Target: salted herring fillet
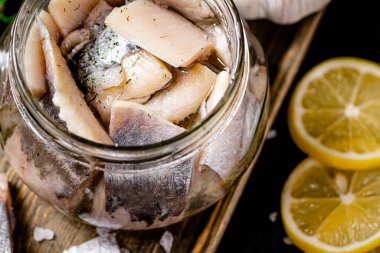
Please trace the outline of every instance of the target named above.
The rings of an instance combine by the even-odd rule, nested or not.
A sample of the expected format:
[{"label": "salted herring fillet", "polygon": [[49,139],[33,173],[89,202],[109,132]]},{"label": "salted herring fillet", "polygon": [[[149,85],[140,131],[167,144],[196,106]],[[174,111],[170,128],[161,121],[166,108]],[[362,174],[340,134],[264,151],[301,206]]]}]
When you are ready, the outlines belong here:
[{"label": "salted herring fillet", "polygon": [[126,84],[126,75],[125,71],[121,65],[116,65],[102,71],[98,71],[93,73],[88,76],[88,78],[92,79],[94,83],[98,86],[100,86],[99,89],[103,89],[104,90],[116,87],[123,86]]},{"label": "salted herring fillet", "polygon": [[110,131],[110,135],[114,142],[121,146],[142,146],[162,142],[186,131],[186,129],[180,127],[162,118],[153,111],[152,111],[143,105],[125,101],[115,101],[112,106],[110,126],[109,131]]},{"label": "salted herring fillet", "polygon": [[4,174],[0,174],[0,253],[9,253],[13,252],[12,247],[13,249],[12,238],[12,226],[11,219],[12,213],[10,192],[9,191],[7,178]]},{"label": "salted herring fillet", "polygon": [[83,29],[78,29],[73,31],[66,36],[62,42],[60,48],[63,55],[67,55],[70,59],[71,58],[79,51],[84,48],[85,45],[89,42],[91,38],[91,34],[89,29],[85,28],[81,28]]},{"label": "salted herring fillet", "polygon": [[59,29],[52,15],[44,10],[42,10],[38,16],[43,23],[44,23],[48,30],[51,35],[56,42],[59,43],[61,38],[61,34]]},{"label": "salted herring fillet", "polygon": [[66,123],[66,125],[69,131],[81,137],[95,142],[107,144],[113,144],[112,141],[95,117],[88,106],[81,91],[78,88],[73,78],[64,58],[61,53],[60,50],[45,26],[38,18],[37,22],[41,39],[43,43],[43,48],[46,61],[47,71],[47,77],[49,84],[54,90],[53,100],[52,101],[55,106],[59,108],[59,118]]},{"label": "salted herring fillet", "polygon": [[26,83],[30,92],[34,97],[39,98],[43,96],[46,93],[47,89],[45,76],[46,70],[46,65],[43,52],[42,46],[39,35],[37,25],[33,24],[28,37],[26,44],[24,59],[25,65],[25,71]]},{"label": "salted herring fillet", "polygon": [[229,74],[227,71],[223,71],[218,74],[218,75],[214,86],[207,100],[206,105],[206,113],[210,113],[216,106],[224,96],[228,88],[229,82]]},{"label": "salted herring fillet", "polygon": [[163,88],[172,80],[172,76],[171,72],[167,69],[166,65],[160,60],[144,50],[142,50],[137,52],[129,54],[124,58],[122,63],[127,75],[128,82],[125,87],[123,91],[122,99],[129,99],[140,98],[148,96]]},{"label": "salted herring fillet", "polygon": [[83,27],[89,28],[92,34],[99,32],[99,31],[104,29],[105,25],[104,22],[106,18],[113,9],[107,2],[103,0],[99,0],[98,4],[94,7],[88,15],[83,22]]},{"label": "salted herring fillet", "polygon": [[164,118],[174,123],[178,123],[185,119],[188,116],[196,112],[209,94],[216,80],[217,75],[206,66],[196,63],[188,72],[179,72],[178,75],[170,86],[154,95],[146,104],[147,107],[156,112]]},{"label": "salted herring fillet", "polygon": [[106,19],[106,25],[110,27],[119,34],[136,45],[144,49],[162,60],[175,67],[187,67],[197,60],[200,60],[211,54],[213,46],[211,41],[206,33],[186,19],[173,11],[161,7],[150,1],[144,0],[136,0],[124,6],[114,9]]},{"label": "salted herring fillet", "polygon": [[[42,46],[37,26],[34,22],[31,28],[26,44],[24,59],[25,65],[25,72],[26,82],[29,90],[33,96],[39,99],[47,92],[46,79],[46,65]],[[60,39],[60,33],[53,19],[50,14],[43,10],[42,10],[39,17],[55,41],[58,42]]]},{"label": "salted herring fillet", "polygon": [[195,22],[215,17],[212,11],[208,5],[204,0],[155,0],[156,3],[166,7],[169,7],[174,9],[179,12],[187,18]]},{"label": "salted herring fillet", "polygon": [[100,0],[98,4],[94,7],[85,19],[81,27],[69,33],[63,40],[60,46],[62,53],[69,59],[71,59],[89,43],[97,34],[103,30],[105,26],[104,21],[107,15],[114,9],[103,0]]},{"label": "salted herring fillet", "polygon": [[[133,101],[144,104],[151,95],[165,87],[172,79],[172,75],[163,62],[157,58],[148,53],[144,50],[129,53],[123,58],[122,62],[123,68],[119,70],[120,66],[111,67],[111,70],[115,72],[112,76],[104,71],[98,70],[89,75],[86,79],[87,87],[91,86],[94,98],[91,104],[98,112],[104,124],[107,126],[109,122],[111,106],[114,100],[124,100]],[[91,98],[87,98],[87,100],[91,100]]]},{"label": "salted herring fillet", "polygon": [[125,170],[139,169],[137,168],[129,168],[125,165],[119,166],[109,166],[105,169],[104,178],[96,187],[92,208],[91,212],[85,212],[79,215],[80,218],[88,223],[93,225],[115,229],[150,229],[164,227],[182,220],[184,211],[186,207],[186,197],[188,192],[190,181],[192,164],[190,160],[184,162],[171,164],[163,166],[157,169],[149,169],[142,173],[129,173]]},{"label": "salted herring fillet", "polygon": [[[223,197],[226,192],[224,185],[223,180],[219,174],[207,165],[199,165],[199,163],[195,163],[192,172],[190,187],[188,197],[187,206],[187,210],[196,210],[214,203],[222,197]],[[200,154],[202,153],[196,155],[196,159]]]},{"label": "salted herring fillet", "polygon": [[68,213],[74,214],[75,209],[87,207],[84,202],[85,196],[84,190],[89,187],[102,175],[92,167],[80,161],[76,161],[53,146],[50,140],[44,140],[36,136],[34,132],[24,123],[19,123],[12,135],[7,141],[4,150],[8,157],[13,168],[20,177],[28,179],[28,187],[35,193],[40,196],[44,196],[44,200],[51,204]]},{"label": "salted herring fillet", "polygon": [[66,37],[69,33],[77,28],[81,25],[85,18],[96,5],[100,1],[96,0],[51,0],[48,7],[48,11],[53,17],[63,36]]},{"label": "salted herring fillet", "polygon": [[[104,181],[100,182],[94,195],[94,203],[91,213],[80,214],[80,217],[90,223],[97,225],[123,229],[138,228],[142,229],[162,227],[181,220],[183,212],[186,206],[186,198],[189,188],[192,166],[192,159],[184,161],[171,163],[156,169],[148,169],[140,173],[136,173],[132,171],[140,169],[139,165],[107,166],[104,171]],[[124,101],[115,101],[112,108],[112,114],[110,126],[110,134],[119,146],[138,146],[156,143],[173,137],[185,131],[185,130],[165,120],[142,105]]]}]

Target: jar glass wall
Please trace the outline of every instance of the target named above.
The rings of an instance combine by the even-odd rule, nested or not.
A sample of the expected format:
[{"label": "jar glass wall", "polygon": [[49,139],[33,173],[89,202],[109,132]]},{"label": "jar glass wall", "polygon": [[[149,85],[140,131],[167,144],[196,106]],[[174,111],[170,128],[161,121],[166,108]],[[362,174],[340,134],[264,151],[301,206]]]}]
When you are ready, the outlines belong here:
[{"label": "jar glass wall", "polygon": [[1,42],[1,55],[8,57],[1,69],[0,110],[1,144],[13,168],[28,187],[42,199],[50,203],[65,214],[92,225],[118,229],[148,229],[166,226],[180,221],[186,217],[198,213],[218,201],[230,190],[249,166],[253,166],[262,146],[268,107],[268,74],[264,55],[259,43],[243,24],[232,2],[212,0],[207,1],[214,11],[229,40],[232,63],[230,69],[230,86],[225,96],[209,116],[190,130],[181,135],[161,143],[147,146],[125,148],[96,144],[64,131],[52,120],[46,114],[38,103],[32,97],[26,86],[23,57],[28,33],[37,13],[46,6],[47,2],[33,0],[25,1],[13,25],[13,29],[5,34]]}]

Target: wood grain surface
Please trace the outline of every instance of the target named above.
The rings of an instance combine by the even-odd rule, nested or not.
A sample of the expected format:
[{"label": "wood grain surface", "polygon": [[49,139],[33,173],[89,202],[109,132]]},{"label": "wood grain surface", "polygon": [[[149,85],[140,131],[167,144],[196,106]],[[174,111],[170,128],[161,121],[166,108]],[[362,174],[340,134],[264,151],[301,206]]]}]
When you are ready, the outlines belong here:
[{"label": "wood grain surface", "polygon": [[[0,158],[0,172],[5,172],[10,182],[11,191],[17,224],[14,234],[15,253],[57,253],[95,237],[96,233],[94,228],[80,223],[65,216],[46,203],[35,196],[22,182],[10,167],[8,161],[4,158]],[[268,128],[272,125],[285,96],[298,70],[315,32],[322,15],[321,13],[308,18],[297,24],[289,26],[278,26],[266,21],[256,21],[249,24],[252,30],[262,44],[267,57],[272,82],[271,91],[271,109],[269,115]],[[201,214],[192,217],[180,223],[167,228],[174,236],[173,253],[187,252],[198,253],[210,253],[215,252],[252,170],[251,167],[231,193],[218,203]],[[159,241],[165,229],[148,231],[132,232],[123,231],[117,233],[117,240],[121,246],[127,248],[133,253],[159,253],[165,251],[159,246]],[[33,231],[36,226],[40,226],[52,229],[55,233],[55,239],[51,241],[45,241],[40,243],[33,241]]]}]

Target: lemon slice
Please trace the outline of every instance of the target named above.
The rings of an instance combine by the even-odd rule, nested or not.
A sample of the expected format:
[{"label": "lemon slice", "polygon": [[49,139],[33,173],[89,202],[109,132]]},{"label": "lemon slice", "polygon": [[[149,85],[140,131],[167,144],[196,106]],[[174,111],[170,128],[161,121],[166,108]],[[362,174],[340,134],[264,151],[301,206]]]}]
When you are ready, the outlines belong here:
[{"label": "lemon slice", "polygon": [[313,159],[309,158],[299,164],[286,182],[282,196],[281,211],[286,232],[295,245],[306,252],[361,252],[365,253],[380,245],[380,169],[356,171],[345,171],[332,169]]},{"label": "lemon slice", "polygon": [[345,169],[366,169],[375,167],[380,165],[380,65],[369,61],[356,58],[334,58],[318,65],[314,68],[300,81],[292,98],[289,109],[289,126],[292,137],[299,147],[308,154],[330,166]]}]

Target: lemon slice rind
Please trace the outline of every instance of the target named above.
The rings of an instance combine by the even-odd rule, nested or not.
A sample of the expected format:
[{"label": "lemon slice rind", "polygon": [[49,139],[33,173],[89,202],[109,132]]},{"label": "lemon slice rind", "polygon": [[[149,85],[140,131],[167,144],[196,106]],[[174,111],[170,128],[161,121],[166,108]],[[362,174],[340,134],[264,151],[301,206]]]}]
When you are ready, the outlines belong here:
[{"label": "lemon slice rind", "polygon": [[281,199],[281,214],[286,233],[294,244],[305,252],[314,253],[336,252],[337,253],[343,252],[348,253],[354,253],[367,252],[374,249],[380,245],[380,231],[368,238],[362,241],[352,243],[346,246],[338,247],[326,244],[318,239],[316,235],[310,236],[302,232],[298,227],[290,211],[291,203],[298,200],[292,197],[291,193],[296,182],[300,180],[300,176],[314,167],[322,165],[319,162],[309,157],[299,164],[289,177],[284,187]]},{"label": "lemon slice rind", "polygon": [[380,65],[366,60],[361,59],[344,57],[345,58],[334,58],[321,63],[310,70],[301,80],[298,84],[290,103],[289,112],[289,127],[292,138],[300,148],[311,156],[333,167],[351,170],[366,169],[372,168],[380,165],[380,144],[378,150],[359,154],[355,152],[342,152],[326,147],[317,140],[308,134],[302,122],[302,116],[305,110],[302,106],[302,101],[309,84],[315,79],[320,78],[329,70],[336,68],[348,67],[359,71],[362,75],[365,73],[370,73],[380,78]]}]

